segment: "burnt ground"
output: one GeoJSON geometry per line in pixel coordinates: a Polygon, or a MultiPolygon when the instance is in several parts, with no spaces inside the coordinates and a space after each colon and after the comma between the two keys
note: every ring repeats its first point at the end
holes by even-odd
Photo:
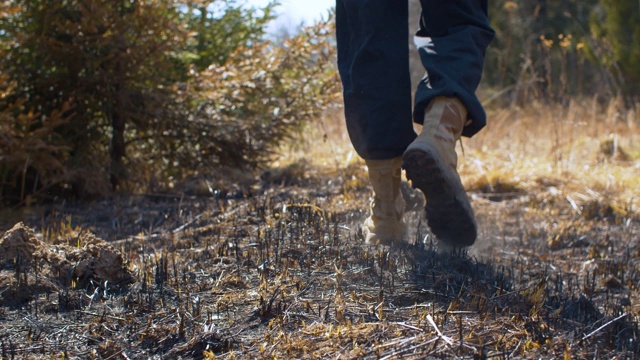
{"type": "MultiPolygon", "coordinates": [[[[412,244],[365,245],[358,224],[365,218],[369,193],[363,170],[355,166],[339,171],[316,170],[303,166],[271,171],[253,183],[202,191],[129,197],[85,204],[57,205],[22,214],[22,224],[4,235],[1,244],[0,303],[0,353],[3,358],[173,359],[178,358],[363,358],[367,359],[458,358],[605,358],[634,359],[640,352],[640,218],[631,205],[623,209],[604,200],[569,201],[559,186],[523,191],[493,189],[470,193],[480,228],[479,243],[467,252],[442,255],[424,223],[420,196],[407,187],[412,244]]],[[[2,230],[9,230],[15,223],[5,219],[2,230]]]]}

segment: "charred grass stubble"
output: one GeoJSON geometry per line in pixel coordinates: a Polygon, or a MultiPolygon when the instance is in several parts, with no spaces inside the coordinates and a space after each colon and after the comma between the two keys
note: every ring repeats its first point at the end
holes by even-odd
{"type": "MultiPolygon", "coordinates": [[[[556,177],[527,178],[518,168],[511,174],[490,173],[490,166],[508,167],[497,157],[485,157],[472,143],[463,167],[481,232],[473,253],[439,254],[435,240],[424,224],[421,206],[411,206],[417,195],[404,186],[411,207],[407,217],[415,244],[384,246],[365,245],[358,226],[366,215],[370,192],[361,163],[354,162],[335,171],[309,164],[289,167],[296,175],[287,177],[287,167],[276,169],[248,192],[235,196],[158,198],[141,197],[127,203],[137,216],[117,216],[118,204],[102,203],[91,210],[65,208],[68,224],[54,228],[41,219],[44,235],[39,242],[43,254],[56,252],[61,243],[86,251],[79,257],[65,256],[71,276],[60,278],[60,273],[50,272],[52,256],[27,259],[23,253],[4,259],[0,286],[1,306],[0,349],[3,358],[55,357],[76,358],[353,358],[610,358],[637,358],[639,347],[640,220],[631,201],[622,207],[618,195],[585,197],[590,193],[556,177]],[[84,231],[71,226],[71,222],[91,228],[126,260],[122,270],[130,274],[132,282],[119,282],[91,269],[103,253],[88,251],[89,242],[78,242],[84,231]],[[483,165],[477,173],[469,172],[474,161],[483,165]],[[86,272],[74,273],[82,262],[86,272]]],[[[24,238],[34,245],[35,233],[24,238]]]]}

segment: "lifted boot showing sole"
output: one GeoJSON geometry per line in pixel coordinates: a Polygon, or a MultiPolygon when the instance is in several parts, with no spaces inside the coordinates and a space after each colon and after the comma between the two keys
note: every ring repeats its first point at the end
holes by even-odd
{"type": "Polygon", "coordinates": [[[427,221],[431,230],[444,247],[455,248],[470,246],[475,242],[477,235],[477,227],[473,211],[457,171],[457,155],[455,151],[455,143],[460,137],[466,121],[467,112],[463,104],[457,98],[439,97],[433,100],[425,113],[425,118],[422,132],[404,153],[402,166],[406,171],[407,178],[412,182],[412,186],[421,190],[424,194],[427,201],[426,205],[427,221]]]}

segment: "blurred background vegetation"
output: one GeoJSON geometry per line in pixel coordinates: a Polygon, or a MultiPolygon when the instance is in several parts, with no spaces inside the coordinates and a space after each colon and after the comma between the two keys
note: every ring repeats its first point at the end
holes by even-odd
{"type": "MultiPolygon", "coordinates": [[[[253,8],[237,0],[195,1],[163,0],[13,0],[0,2],[0,156],[0,206],[11,206],[50,201],[60,197],[93,198],[119,192],[162,192],[187,179],[209,174],[224,168],[256,169],[269,163],[283,141],[290,139],[341,101],[339,80],[336,69],[332,19],[299,30],[293,34],[267,35],[266,29],[278,5],[275,1],[264,8],[253,8]]],[[[626,109],[636,108],[640,84],[640,2],[633,0],[490,1],[490,14],[497,37],[488,51],[481,94],[487,106],[515,107],[535,103],[565,103],[586,97],[604,105],[615,98],[626,109]]],[[[420,3],[412,0],[413,20],[417,20],[420,3]]],[[[414,75],[419,78],[424,70],[413,60],[414,75]]]]}

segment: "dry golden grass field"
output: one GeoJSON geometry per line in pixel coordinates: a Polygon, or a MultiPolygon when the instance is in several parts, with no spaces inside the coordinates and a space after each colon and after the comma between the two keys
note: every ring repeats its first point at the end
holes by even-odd
{"type": "Polygon", "coordinates": [[[12,220],[3,219],[0,249],[0,357],[4,359],[254,359],[430,359],[637,359],[640,354],[640,114],[618,110],[617,105],[584,100],[563,106],[534,104],[527,108],[488,108],[490,124],[479,136],[464,140],[459,152],[461,173],[481,228],[477,244],[466,252],[441,254],[423,219],[422,196],[405,186],[412,243],[392,246],[365,245],[359,224],[366,217],[370,195],[364,163],[353,154],[340,116],[332,113],[306,130],[302,140],[282,149],[283,156],[260,175],[228,169],[177,187],[177,192],[124,197],[107,201],[32,209],[12,220]]]}

